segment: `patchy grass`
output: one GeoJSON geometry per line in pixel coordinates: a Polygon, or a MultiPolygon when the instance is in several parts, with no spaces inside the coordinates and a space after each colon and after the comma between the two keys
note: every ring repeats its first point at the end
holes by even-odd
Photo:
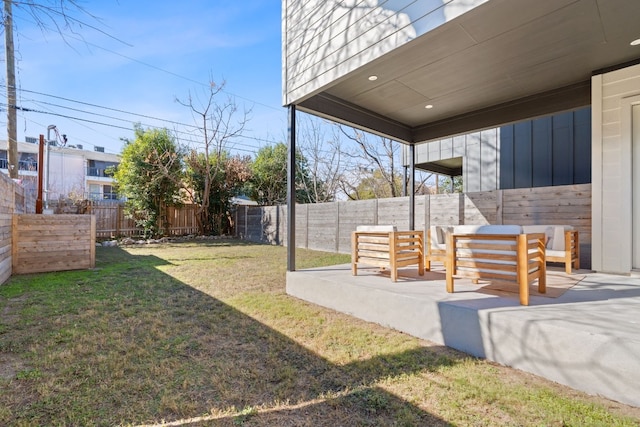
{"type": "MultiPolygon", "coordinates": [[[[389,425],[639,425],[640,410],[605,400],[591,397],[528,374],[469,357],[455,351],[294,299],[284,294],[286,255],[285,248],[229,241],[217,241],[98,249],[96,270],[17,276],[0,288],[0,425],[30,426],[157,425],[276,425],[280,426],[389,425]]],[[[300,268],[348,262],[347,256],[298,250],[297,263],[300,268]]]]}

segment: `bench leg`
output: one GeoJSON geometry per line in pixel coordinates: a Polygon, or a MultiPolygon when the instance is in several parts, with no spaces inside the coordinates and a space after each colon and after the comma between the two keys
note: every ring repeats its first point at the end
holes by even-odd
{"type": "Polygon", "coordinates": [[[521,277],[518,284],[519,284],[519,296],[520,304],[523,305],[528,306],[529,304],[529,288],[527,279],[521,277]]]}
{"type": "Polygon", "coordinates": [[[539,267],[538,280],[538,292],[543,294],[546,293],[546,262],[541,262],[539,267]]]}
{"type": "Polygon", "coordinates": [[[517,280],[519,287],[519,294],[520,304],[527,306],[529,305],[528,261],[528,240],[526,234],[521,234],[517,236],[517,280]]]}

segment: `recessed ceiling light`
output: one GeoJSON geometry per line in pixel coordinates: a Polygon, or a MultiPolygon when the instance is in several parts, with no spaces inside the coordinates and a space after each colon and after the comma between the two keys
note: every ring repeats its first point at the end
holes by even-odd
{"type": "Polygon", "coordinates": [[[640,38],[638,39],[636,39],[630,42],[631,47],[632,46],[636,46],[640,45],[640,38]]]}
{"type": "Polygon", "coordinates": [[[433,105],[431,104],[429,104],[424,107],[427,109],[432,109],[433,107],[433,105]]]}
{"type": "Polygon", "coordinates": [[[370,81],[374,81],[378,79],[378,76],[374,75],[372,75],[368,77],[369,82],[370,81]]]}

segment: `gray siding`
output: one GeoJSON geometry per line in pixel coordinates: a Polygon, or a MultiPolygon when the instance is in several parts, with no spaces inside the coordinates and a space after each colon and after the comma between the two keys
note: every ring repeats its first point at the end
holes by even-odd
{"type": "Polygon", "coordinates": [[[416,165],[453,158],[462,157],[464,192],[489,191],[499,189],[527,188],[591,183],[591,108],[585,108],[576,111],[563,113],[507,125],[500,128],[490,129],[427,143],[416,147],[416,165]]]}
{"type": "MultiPolygon", "coordinates": [[[[491,191],[497,189],[501,171],[499,167],[500,149],[501,142],[498,129],[495,128],[458,136],[415,146],[416,165],[447,159],[461,157],[463,168],[463,186],[465,192],[491,191]]],[[[404,155],[406,160],[406,147],[404,155]]]]}
{"type": "Polygon", "coordinates": [[[339,78],[427,32],[479,5],[486,0],[447,0],[443,1],[425,0],[393,0],[374,2],[366,0],[354,0],[347,2],[340,0],[282,0],[283,29],[283,105],[300,100],[339,78]]]}

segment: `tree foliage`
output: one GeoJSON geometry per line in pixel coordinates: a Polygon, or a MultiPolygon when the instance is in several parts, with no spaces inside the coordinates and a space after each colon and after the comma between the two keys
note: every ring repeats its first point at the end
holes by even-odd
{"type": "Polygon", "coordinates": [[[440,176],[438,179],[437,192],[440,194],[459,193],[463,193],[463,177],[461,176],[452,177],[446,176],[440,176]]]}
{"type": "Polygon", "coordinates": [[[114,175],[118,193],[127,198],[125,207],[128,214],[135,219],[137,224],[143,227],[146,235],[158,235],[166,226],[166,207],[181,204],[180,190],[183,182],[183,153],[172,135],[165,129],[151,129],[145,130],[136,125],[135,132],[135,140],[127,141],[123,148],[121,161],[114,175]]]}
{"type": "Polygon", "coordinates": [[[192,189],[192,201],[207,210],[201,217],[207,219],[202,224],[201,234],[227,234],[231,232],[232,223],[231,212],[231,199],[241,194],[243,187],[250,177],[250,157],[232,156],[225,150],[218,155],[208,157],[203,153],[192,149],[185,158],[186,168],[186,180],[188,187],[192,189]]]}
{"type": "MultiPolygon", "coordinates": [[[[277,205],[286,203],[287,197],[287,180],[288,146],[282,142],[261,148],[258,152],[251,168],[252,176],[248,188],[250,197],[262,205],[277,205]]],[[[307,160],[298,149],[296,156],[295,200],[299,203],[313,203],[317,201],[304,183],[311,181],[308,171],[307,160]]]]}
{"type": "Polygon", "coordinates": [[[392,193],[392,188],[401,188],[402,184],[402,176],[395,174],[393,186],[389,184],[389,177],[384,175],[381,171],[377,170],[368,171],[363,169],[358,185],[353,188],[352,192],[347,195],[352,200],[359,200],[381,198],[387,198],[396,197],[397,194],[392,193]]]}

